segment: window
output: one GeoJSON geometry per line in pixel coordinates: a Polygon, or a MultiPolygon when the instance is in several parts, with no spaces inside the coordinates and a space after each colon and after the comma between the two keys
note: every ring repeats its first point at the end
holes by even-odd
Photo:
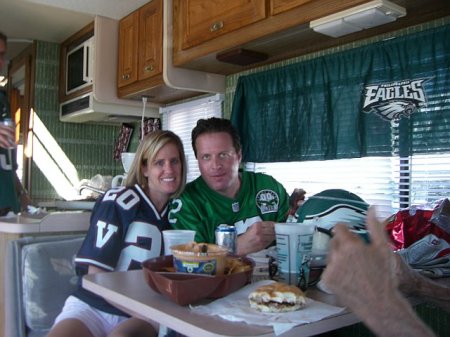
{"type": "MultiPolygon", "coordinates": [[[[304,188],[309,197],[326,189],[339,188],[347,190],[356,194],[372,205],[376,205],[379,218],[385,218],[393,214],[401,208],[432,202],[450,195],[450,154],[422,154],[404,158],[399,156],[387,157],[371,157],[317,161],[264,163],[245,163],[245,170],[266,173],[271,175],[283,184],[289,194],[296,188],[304,188]]],[[[223,96],[216,95],[171,106],[161,109],[163,117],[163,129],[171,130],[178,134],[182,140],[187,158],[188,168],[188,182],[193,180],[200,175],[196,159],[191,146],[191,132],[199,118],[222,117],[222,106],[223,96]]]]}
{"type": "Polygon", "coordinates": [[[218,94],[216,95],[207,97],[163,108],[159,111],[163,114],[163,129],[175,132],[182,139],[188,167],[187,172],[187,182],[192,181],[200,175],[197,162],[191,144],[191,132],[198,120],[213,117],[222,117],[222,106],[223,96],[218,94]]]}
{"type": "Polygon", "coordinates": [[[248,171],[262,172],[271,175],[283,184],[289,194],[293,192],[294,188],[302,188],[307,192],[306,198],[327,189],[336,188],[344,189],[356,194],[370,204],[376,206],[378,216],[383,219],[395,213],[400,209],[415,205],[423,205],[450,196],[450,154],[442,155],[415,155],[409,158],[389,157],[371,157],[323,161],[290,162],[276,163],[247,163],[245,167],[248,171]]]}
{"type": "Polygon", "coordinates": [[[247,163],[246,169],[258,172],[263,172],[271,175],[283,184],[289,194],[293,192],[294,188],[302,188],[307,192],[306,196],[307,198],[326,189],[343,189],[356,194],[370,204],[376,205],[378,215],[384,218],[392,214],[392,206],[390,194],[394,184],[392,176],[392,157],[367,157],[363,158],[319,161],[291,162],[275,163],[247,163]]]}
{"type": "Polygon", "coordinates": [[[446,24],[359,46],[348,46],[330,53],[240,76],[237,81],[230,118],[242,137],[244,161],[264,164],[249,164],[250,169],[274,175],[291,192],[296,187],[305,189],[309,196],[328,188],[342,188],[359,195],[369,203],[377,205],[382,216],[390,215],[401,208],[433,202],[450,196],[450,69],[448,61],[450,50],[444,42],[450,31],[450,26],[446,24]]]}
{"type": "Polygon", "coordinates": [[[409,158],[402,158],[398,160],[394,168],[394,177],[397,182],[393,195],[396,196],[392,201],[395,208],[403,208],[412,205],[420,205],[433,202],[440,199],[449,197],[450,193],[450,154],[428,154],[424,155],[414,155],[409,158]],[[403,194],[410,198],[402,198],[403,194]]]}

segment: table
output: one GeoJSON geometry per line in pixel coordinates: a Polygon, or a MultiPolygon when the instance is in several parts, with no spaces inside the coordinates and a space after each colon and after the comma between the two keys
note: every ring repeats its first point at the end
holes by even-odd
{"type": "MultiPolygon", "coordinates": [[[[251,337],[255,336],[266,337],[275,336],[271,327],[250,325],[243,323],[227,321],[216,316],[207,316],[192,312],[188,307],[180,306],[154,291],[146,284],[142,270],[133,270],[135,271],[99,273],[86,275],[83,279],[83,287],[103,297],[113,304],[131,315],[144,319],[149,318],[182,334],[191,337],[251,337]]],[[[353,314],[347,310],[335,316],[316,322],[298,326],[279,336],[285,337],[304,336],[314,335],[357,323],[361,321],[353,314]]],[[[333,295],[326,294],[318,290],[312,289],[307,291],[307,296],[313,299],[333,305],[339,305],[333,295]]]]}

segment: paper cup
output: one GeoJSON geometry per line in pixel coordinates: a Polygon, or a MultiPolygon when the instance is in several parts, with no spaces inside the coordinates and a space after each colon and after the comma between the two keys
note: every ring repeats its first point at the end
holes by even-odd
{"type": "Polygon", "coordinates": [[[171,246],[172,250],[174,266],[177,272],[216,275],[223,275],[225,267],[228,249],[214,244],[207,244],[208,249],[205,253],[194,250],[191,244],[182,244],[180,245],[171,246]]]}
{"type": "Polygon", "coordinates": [[[309,279],[311,255],[315,225],[311,224],[289,223],[276,223],[275,226],[277,255],[278,273],[278,277],[279,281],[288,284],[297,286],[303,290],[306,290],[309,279]]]}
{"type": "Polygon", "coordinates": [[[163,230],[164,251],[164,255],[172,255],[171,247],[177,245],[185,244],[194,241],[195,237],[196,231],[190,230],[179,230],[176,229],[172,230],[163,230]]]}

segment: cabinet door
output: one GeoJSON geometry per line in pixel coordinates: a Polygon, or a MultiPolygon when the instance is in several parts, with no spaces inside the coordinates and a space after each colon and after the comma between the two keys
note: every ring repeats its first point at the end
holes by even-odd
{"type": "Polygon", "coordinates": [[[118,87],[122,87],[137,81],[138,77],[137,67],[138,65],[138,42],[139,20],[139,13],[136,11],[121,20],[119,24],[119,45],[118,68],[118,80],[117,78],[118,87]]]}
{"type": "Polygon", "coordinates": [[[314,0],[270,0],[270,13],[271,15],[275,15],[289,10],[300,5],[313,1],[314,0]]]}
{"type": "Polygon", "coordinates": [[[207,0],[174,0],[174,22],[181,19],[180,31],[182,42],[182,49],[187,49],[224,34],[238,29],[263,19],[266,17],[266,10],[265,1],[261,0],[207,0]]]}
{"type": "Polygon", "coordinates": [[[162,5],[162,0],[154,0],[149,3],[140,9],[139,14],[139,45],[138,78],[140,80],[146,79],[161,73],[162,71],[162,61],[163,29],[162,14],[163,10],[162,5]]]}

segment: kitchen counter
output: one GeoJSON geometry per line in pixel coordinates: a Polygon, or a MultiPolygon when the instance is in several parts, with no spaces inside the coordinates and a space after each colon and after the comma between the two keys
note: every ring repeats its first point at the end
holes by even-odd
{"type": "Polygon", "coordinates": [[[85,231],[88,229],[91,212],[77,211],[66,211],[62,212],[57,212],[45,213],[37,215],[24,215],[20,214],[8,217],[0,217],[0,233],[28,234],[35,233],[41,233],[85,231]]]}
{"type": "Polygon", "coordinates": [[[95,202],[96,201],[80,200],[72,200],[68,201],[64,200],[53,200],[55,201],[39,202],[38,205],[39,207],[48,209],[71,210],[92,210],[94,206],[95,202]]]}

